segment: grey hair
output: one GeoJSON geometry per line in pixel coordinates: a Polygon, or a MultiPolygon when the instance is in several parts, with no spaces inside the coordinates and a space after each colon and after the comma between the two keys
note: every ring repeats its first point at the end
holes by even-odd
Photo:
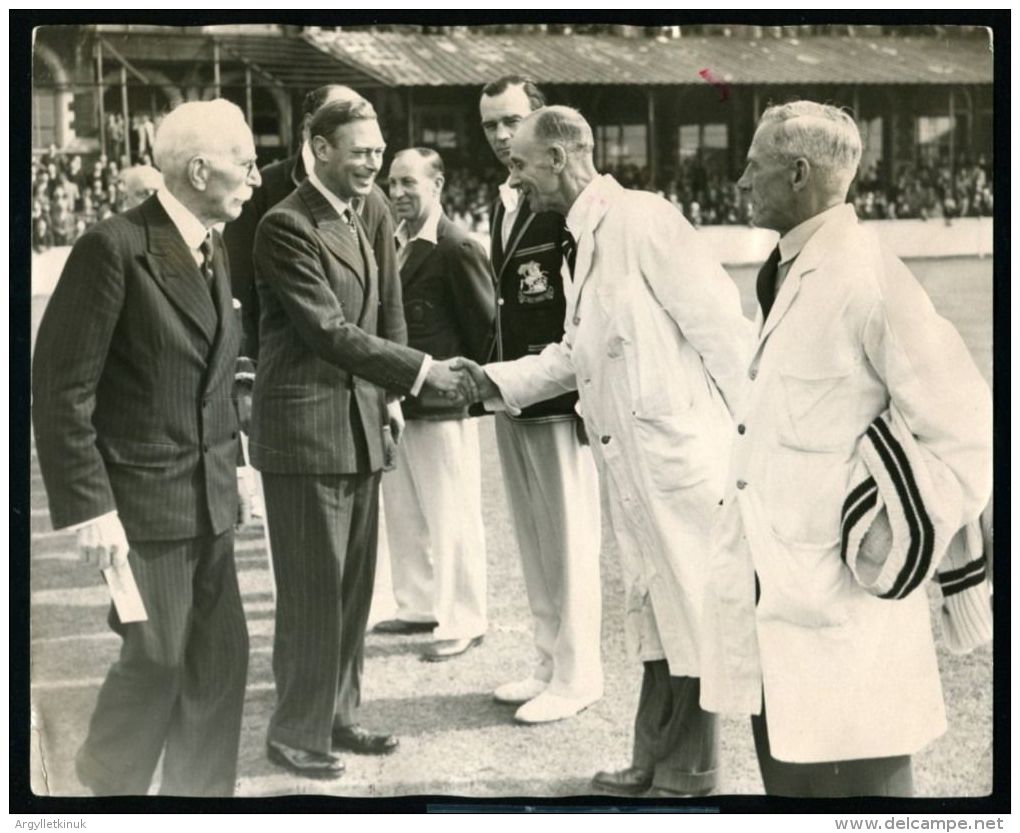
{"type": "Polygon", "coordinates": [[[578,110],[562,105],[553,105],[540,108],[532,113],[527,120],[534,123],[535,138],[546,144],[562,144],[569,152],[591,152],[594,148],[594,141],[591,127],[578,110]]]}
{"type": "Polygon", "coordinates": [[[804,157],[815,168],[820,171],[823,182],[833,190],[846,193],[859,165],[862,152],[862,143],[859,130],[852,117],[843,109],[807,100],[800,100],[767,108],[761,116],[759,129],[767,125],[776,125],[780,128],[774,131],[771,144],[773,152],[788,159],[804,157]]]}
{"type": "Polygon", "coordinates": [[[221,98],[202,102],[195,101],[182,103],[165,116],[156,132],[153,148],[153,160],[167,181],[175,180],[183,176],[188,162],[195,157],[207,153],[220,153],[231,150],[242,135],[250,135],[243,113],[237,105],[221,98]]]}

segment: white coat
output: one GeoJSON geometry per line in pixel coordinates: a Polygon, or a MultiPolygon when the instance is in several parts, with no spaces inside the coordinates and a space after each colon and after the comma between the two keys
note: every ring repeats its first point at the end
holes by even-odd
{"type": "Polygon", "coordinates": [[[736,287],[683,216],[665,200],[645,192],[625,190],[609,176],[599,176],[581,193],[566,220],[578,243],[574,281],[564,280],[567,305],[564,338],[536,355],[485,367],[511,410],[576,388],[606,496],[626,582],[628,644],[640,659],[666,658],[673,676],[699,676],[701,604],[713,514],[721,498],[733,425],[722,395],[730,402],[740,387],[753,341],[751,323],[743,317],[736,287]]]}
{"type": "Polygon", "coordinates": [[[734,414],[738,430],[717,529],[705,606],[702,707],[719,712],[759,713],[763,689],[772,755],[782,761],[801,763],[914,754],[944,731],[946,719],[924,585],[902,600],[884,600],[864,590],[840,557],[840,513],[851,486],[860,440],[874,420],[894,407],[915,439],[929,478],[941,484],[942,506],[932,507],[947,528],[957,528],[977,518],[991,490],[991,397],[956,329],[938,315],[925,292],[902,262],[882,249],[873,233],[859,224],[851,205],[837,208],[797,255],[763,329],[747,372],[747,391],[734,414]],[[755,574],[760,584],[760,599],[755,603],[755,574]]]}

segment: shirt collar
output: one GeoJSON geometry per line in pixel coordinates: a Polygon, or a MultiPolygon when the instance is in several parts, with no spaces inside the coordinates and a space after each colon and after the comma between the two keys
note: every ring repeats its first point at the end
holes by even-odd
{"type": "Polygon", "coordinates": [[[440,204],[436,203],[417,234],[409,238],[406,220],[401,220],[394,235],[402,248],[415,240],[423,240],[434,244],[438,243],[438,225],[443,212],[440,204]]]}
{"type": "Polygon", "coordinates": [[[202,243],[210,232],[197,217],[186,207],[167,189],[163,188],[157,192],[157,198],[175,226],[186,244],[192,250],[198,250],[202,243]]]}
{"type": "Polygon", "coordinates": [[[324,197],[330,205],[337,213],[339,217],[342,217],[349,207],[349,203],[343,200],[325,186],[317,176],[313,168],[307,171],[308,180],[324,197]]]}
{"type": "Polygon", "coordinates": [[[831,218],[844,208],[846,204],[840,204],[829,208],[804,221],[786,233],[779,241],[780,264],[785,264],[798,256],[812,236],[831,218]]]}
{"type": "Polygon", "coordinates": [[[304,141],[302,145],[300,154],[302,162],[306,175],[310,175],[314,170],[315,157],[308,141],[304,141]]]}
{"type": "Polygon", "coordinates": [[[579,239],[588,221],[591,207],[603,199],[604,186],[609,177],[604,175],[597,175],[585,187],[574,201],[566,216],[566,224],[568,229],[575,241],[579,239]]]}
{"type": "Polygon", "coordinates": [[[517,212],[519,206],[520,194],[519,190],[510,186],[508,180],[500,185],[498,190],[500,199],[507,214],[517,212]]]}

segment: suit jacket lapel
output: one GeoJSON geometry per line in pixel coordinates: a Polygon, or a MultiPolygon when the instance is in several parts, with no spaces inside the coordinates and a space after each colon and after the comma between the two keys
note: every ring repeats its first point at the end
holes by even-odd
{"type": "MultiPolygon", "coordinates": [[[[500,265],[496,280],[501,278],[503,270],[512,256],[525,232],[535,216],[531,211],[523,194],[520,198],[518,214],[512,228],[503,262],[500,265]]],[[[498,232],[501,236],[501,228],[498,232]]]]}
{"type": "Polygon", "coordinates": [[[353,234],[350,226],[340,218],[332,206],[310,181],[306,179],[298,188],[298,192],[302,198],[319,233],[327,248],[353,271],[363,290],[366,288],[366,262],[359,242],[360,230],[356,227],[353,234]]]}
{"type": "Polygon", "coordinates": [[[426,240],[416,239],[408,243],[408,250],[405,261],[401,268],[401,284],[405,289],[413,283],[423,265],[436,245],[426,240]]]}
{"type": "Polygon", "coordinates": [[[155,281],[178,311],[196,327],[211,344],[215,336],[218,322],[216,310],[210,300],[210,295],[192,255],[180,234],[154,195],[143,206],[142,212],[147,226],[148,250],[146,257],[155,281]]]}

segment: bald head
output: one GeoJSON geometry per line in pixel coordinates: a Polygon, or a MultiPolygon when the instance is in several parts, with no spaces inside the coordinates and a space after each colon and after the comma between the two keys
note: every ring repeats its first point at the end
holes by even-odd
{"type": "Polygon", "coordinates": [[[186,102],[173,109],[163,120],[156,133],[153,149],[154,162],[160,170],[168,190],[207,226],[236,219],[244,202],[252,196],[252,188],[262,183],[257,169],[253,136],[240,109],[224,98],[205,102],[186,102]]]}
{"type": "Polygon", "coordinates": [[[119,182],[123,195],[121,199],[122,210],[129,209],[139,204],[163,187],[163,179],[159,171],[149,165],[138,165],[124,169],[119,176],[119,182]]]}
{"type": "Polygon", "coordinates": [[[536,212],[551,211],[566,214],[578,195],[596,175],[593,159],[594,143],[591,127],[578,111],[569,107],[557,105],[539,108],[522,121],[512,140],[510,156],[510,184],[518,188],[527,196],[531,209],[536,212]]]}

